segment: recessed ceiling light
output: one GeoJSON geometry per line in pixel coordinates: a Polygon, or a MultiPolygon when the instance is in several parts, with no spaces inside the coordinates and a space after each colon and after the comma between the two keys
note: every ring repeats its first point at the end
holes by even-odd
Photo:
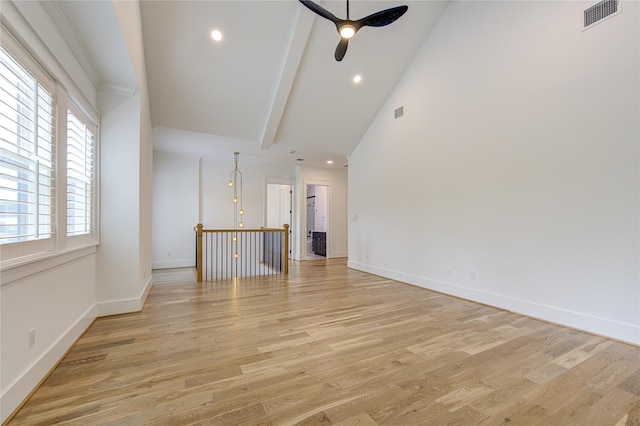
{"type": "Polygon", "coordinates": [[[222,33],[218,30],[213,30],[211,33],[211,38],[215,41],[220,41],[222,38],[222,33]]]}
{"type": "Polygon", "coordinates": [[[353,77],[353,82],[356,84],[360,83],[362,80],[362,76],[358,74],[353,77]]]}
{"type": "Polygon", "coordinates": [[[327,160],[327,162],[325,163],[329,164],[333,164],[333,160],[327,160]]]}

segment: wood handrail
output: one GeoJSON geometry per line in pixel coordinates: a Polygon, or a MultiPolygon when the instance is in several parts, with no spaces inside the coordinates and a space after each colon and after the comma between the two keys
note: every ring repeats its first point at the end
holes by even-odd
{"type": "Polygon", "coordinates": [[[240,229],[202,229],[202,233],[215,233],[236,232],[240,233],[245,232],[282,232],[285,230],[281,228],[269,228],[249,229],[244,228],[240,229]]]}

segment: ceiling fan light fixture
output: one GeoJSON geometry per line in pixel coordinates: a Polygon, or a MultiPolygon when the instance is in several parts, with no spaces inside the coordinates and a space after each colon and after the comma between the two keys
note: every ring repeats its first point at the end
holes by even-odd
{"type": "Polygon", "coordinates": [[[354,36],[357,31],[364,26],[375,27],[384,27],[394,22],[402,16],[408,9],[406,5],[394,7],[377,12],[357,20],[351,20],[349,16],[349,0],[346,0],[346,19],[340,19],[326,9],[311,0],[299,0],[303,5],[318,15],[334,23],[341,37],[335,52],[334,57],[338,62],[343,59],[348,47],[349,39],[354,36]]]}
{"type": "Polygon", "coordinates": [[[348,39],[354,36],[356,31],[354,26],[353,26],[349,24],[344,24],[346,25],[341,26],[339,32],[341,37],[347,39],[348,39]]]}

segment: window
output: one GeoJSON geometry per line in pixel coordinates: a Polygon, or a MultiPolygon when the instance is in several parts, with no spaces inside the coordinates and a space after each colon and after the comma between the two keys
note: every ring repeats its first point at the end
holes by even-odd
{"type": "Polygon", "coordinates": [[[93,229],[93,220],[94,142],[95,126],[76,108],[70,104],[67,114],[67,236],[86,235],[91,233],[93,229]]]}
{"type": "Polygon", "coordinates": [[[96,171],[97,153],[98,117],[77,92],[74,97],[52,79],[2,26],[0,53],[0,233],[1,267],[29,262],[44,256],[96,243],[96,201],[97,175],[96,171]]]}
{"type": "Polygon", "coordinates": [[[55,130],[54,119],[54,86],[52,81],[39,79],[10,55],[3,46],[0,51],[0,244],[22,242],[35,240],[52,239],[54,230],[54,178],[55,174],[54,141],[55,130]]]}

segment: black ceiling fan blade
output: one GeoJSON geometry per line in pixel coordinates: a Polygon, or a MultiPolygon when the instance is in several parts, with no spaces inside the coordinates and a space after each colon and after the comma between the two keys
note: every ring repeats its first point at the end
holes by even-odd
{"type": "Polygon", "coordinates": [[[341,61],[344,57],[346,53],[349,39],[343,38],[342,37],[336,49],[335,54],[335,58],[337,61],[341,61]]]}
{"type": "MultiPolygon", "coordinates": [[[[391,24],[402,16],[408,10],[408,6],[404,5],[391,8],[375,13],[355,21],[349,19],[349,0],[346,1],[347,9],[347,19],[340,19],[326,9],[310,0],[300,0],[298,1],[313,12],[324,18],[333,22],[336,26],[338,33],[347,35],[349,38],[358,31],[362,26],[381,27],[391,24]],[[351,27],[351,35],[348,35],[342,31],[350,29],[347,27],[351,27]]],[[[345,56],[348,46],[349,39],[342,37],[335,51],[335,59],[340,62],[345,56]]]]}
{"type": "Polygon", "coordinates": [[[333,22],[337,25],[341,20],[327,10],[313,2],[309,0],[299,0],[302,4],[315,13],[333,22]]]}
{"type": "Polygon", "coordinates": [[[388,25],[392,23],[398,19],[408,10],[408,6],[404,5],[377,12],[356,21],[360,26],[382,27],[388,25]]]}

